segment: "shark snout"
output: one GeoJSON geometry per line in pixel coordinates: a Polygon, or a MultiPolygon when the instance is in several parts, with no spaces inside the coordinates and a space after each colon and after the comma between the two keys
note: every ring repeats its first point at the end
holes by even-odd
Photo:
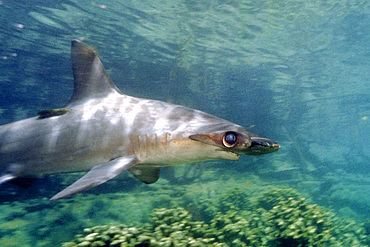
{"type": "Polygon", "coordinates": [[[255,136],[254,137],[250,137],[250,141],[251,141],[250,145],[248,148],[244,150],[246,154],[253,155],[260,155],[277,151],[280,149],[280,145],[277,143],[269,139],[263,137],[255,136]]]}

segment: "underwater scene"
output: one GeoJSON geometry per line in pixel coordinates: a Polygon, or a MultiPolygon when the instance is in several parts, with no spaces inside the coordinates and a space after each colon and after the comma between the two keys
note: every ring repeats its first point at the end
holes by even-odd
{"type": "MultiPolygon", "coordinates": [[[[370,2],[366,0],[150,0],[0,0],[0,247],[60,246],[191,247],[302,246],[370,246],[370,19],[370,2]],[[71,173],[49,172],[53,174],[35,178],[26,177],[18,184],[11,173],[23,165],[19,160],[41,160],[46,158],[32,156],[33,150],[19,149],[13,157],[4,156],[10,147],[4,126],[24,119],[38,117],[39,121],[53,121],[72,114],[66,103],[75,103],[74,79],[71,57],[71,43],[75,38],[92,47],[80,56],[99,57],[113,82],[123,94],[175,104],[203,111],[241,126],[254,133],[279,143],[280,150],[255,156],[241,151],[239,160],[217,159],[161,168],[158,182],[149,182],[138,173],[126,171],[100,185],[70,197],[51,202],[52,197],[85,175],[70,166],[71,173]]],[[[36,131],[38,139],[44,130],[22,126],[13,136],[36,131]]],[[[200,147],[211,140],[192,137],[200,147]]],[[[93,140],[98,147],[111,140],[104,138],[93,140]]],[[[46,169],[57,169],[59,160],[53,160],[46,169]]],[[[214,152],[233,154],[219,147],[214,152]]],[[[74,137],[64,143],[68,151],[68,144],[74,137]]],[[[228,137],[227,146],[234,138],[228,137]]],[[[207,149],[195,150],[201,154],[207,149]]]]}

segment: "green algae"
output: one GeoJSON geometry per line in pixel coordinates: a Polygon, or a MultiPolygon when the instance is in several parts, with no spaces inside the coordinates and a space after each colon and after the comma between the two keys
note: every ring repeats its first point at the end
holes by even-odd
{"type": "Polygon", "coordinates": [[[258,206],[266,210],[270,210],[276,206],[277,206],[282,202],[289,200],[289,198],[292,198],[296,200],[300,198],[299,194],[296,190],[292,189],[291,189],[272,188],[267,191],[257,198],[257,202],[258,206]]]}
{"type": "Polygon", "coordinates": [[[227,193],[220,197],[219,202],[219,207],[221,211],[225,213],[226,212],[230,210],[234,210],[247,209],[249,206],[248,196],[246,192],[243,191],[238,188],[233,188],[227,193]]]}
{"type": "MultiPolygon", "coordinates": [[[[98,233],[89,237],[102,235],[105,230],[98,230],[100,226],[119,226],[123,232],[130,228],[138,229],[139,233],[131,237],[130,244],[141,243],[146,246],[214,246],[369,246],[369,223],[362,225],[352,220],[337,217],[332,211],[311,203],[300,195],[296,190],[279,188],[270,186],[263,186],[255,180],[248,179],[248,184],[227,180],[222,184],[214,182],[175,186],[164,180],[160,180],[158,184],[148,186],[139,184],[134,191],[109,193],[102,196],[96,196],[89,194],[81,194],[63,201],[51,202],[47,200],[32,199],[22,202],[13,202],[0,205],[1,211],[0,217],[12,227],[0,226],[0,243],[10,243],[5,246],[20,246],[18,243],[22,240],[23,246],[50,246],[67,241],[65,246],[81,246],[86,243],[90,246],[99,246],[103,242],[107,245],[113,241],[122,238],[125,233],[117,233],[116,236],[104,237],[105,241],[99,238],[94,245],[84,238],[91,233],[98,233]],[[89,232],[82,232],[84,228],[90,229],[89,232]],[[79,237],[73,237],[80,232],[79,237]],[[17,221],[19,227],[15,228],[17,221]]],[[[115,183],[111,183],[107,187],[114,188],[115,183]]],[[[120,188],[122,183],[117,184],[120,188]]]]}
{"type": "Polygon", "coordinates": [[[331,211],[309,202],[293,189],[286,189],[272,188],[259,196],[255,199],[243,197],[243,192],[238,189],[233,189],[219,198],[226,203],[219,203],[219,211],[214,217],[209,224],[202,221],[195,220],[190,212],[181,207],[171,208],[156,208],[151,213],[151,222],[140,227],[134,226],[129,227],[125,225],[104,225],[85,229],[86,236],[79,234],[72,241],[64,243],[62,247],[87,246],[199,246],[234,246],[238,247],[253,246],[294,246],[298,247],[309,246],[369,246],[369,234],[365,227],[336,217],[331,211]],[[236,206],[225,212],[221,211],[230,206],[230,201],[234,201],[236,206]]]}
{"type": "Polygon", "coordinates": [[[82,234],[77,235],[73,241],[64,243],[61,245],[64,247],[89,246],[125,246],[129,247],[140,246],[164,246],[168,247],[173,246],[215,246],[219,247],[226,246],[216,242],[214,238],[202,238],[197,236],[204,226],[200,223],[191,221],[191,216],[188,212],[181,208],[175,209],[157,209],[152,212],[153,225],[147,225],[143,227],[128,227],[125,225],[113,225],[97,226],[84,229],[85,236],[81,235],[82,234]]]}

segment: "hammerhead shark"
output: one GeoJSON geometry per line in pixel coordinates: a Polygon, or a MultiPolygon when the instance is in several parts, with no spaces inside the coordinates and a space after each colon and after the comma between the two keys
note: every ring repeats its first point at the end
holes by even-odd
{"type": "Polygon", "coordinates": [[[54,196],[50,200],[65,198],[99,185],[128,170],[134,177],[147,184],[158,181],[161,167],[218,159],[237,160],[240,154],[259,155],[276,151],[280,148],[280,144],[259,136],[238,125],[198,110],[155,100],[137,98],[122,94],[109,77],[95,50],[80,40],[73,40],[71,54],[74,83],[74,90],[71,98],[64,108],[40,111],[37,116],[0,126],[0,184],[22,178],[40,177],[44,175],[88,171],[84,176],[54,196]]]}

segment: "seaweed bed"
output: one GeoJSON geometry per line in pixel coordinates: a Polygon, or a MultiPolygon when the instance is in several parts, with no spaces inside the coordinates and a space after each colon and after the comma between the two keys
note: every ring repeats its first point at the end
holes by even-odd
{"type": "Polygon", "coordinates": [[[331,211],[309,202],[293,189],[271,188],[257,197],[250,197],[238,188],[234,188],[229,191],[219,198],[217,205],[208,200],[201,200],[195,203],[189,202],[186,209],[182,207],[170,208],[156,208],[151,213],[151,222],[140,226],[128,226],[121,224],[96,226],[84,229],[84,234],[77,234],[73,240],[63,243],[62,247],[83,246],[138,246],[142,247],[149,246],[215,246],[219,247],[230,246],[240,247],[245,246],[369,246],[369,223],[359,225],[354,222],[338,218],[331,211]]]}

